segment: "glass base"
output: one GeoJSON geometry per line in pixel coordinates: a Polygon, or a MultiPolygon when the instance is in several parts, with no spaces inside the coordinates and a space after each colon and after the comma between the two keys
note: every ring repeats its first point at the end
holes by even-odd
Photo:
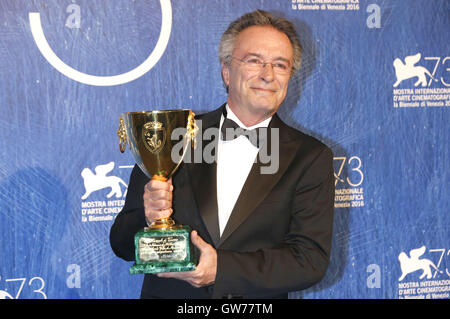
{"type": "Polygon", "coordinates": [[[174,263],[168,263],[164,265],[154,265],[149,263],[145,264],[134,264],[129,270],[130,274],[149,274],[153,273],[174,272],[191,271],[195,270],[196,264],[194,263],[189,263],[185,264],[172,262],[174,263]]]}
{"type": "Polygon", "coordinates": [[[191,227],[187,226],[176,225],[175,227],[164,229],[145,228],[135,234],[135,252],[136,262],[129,270],[131,274],[171,272],[190,271],[194,270],[198,260],[195,250],[190,240],[191,227]]]}

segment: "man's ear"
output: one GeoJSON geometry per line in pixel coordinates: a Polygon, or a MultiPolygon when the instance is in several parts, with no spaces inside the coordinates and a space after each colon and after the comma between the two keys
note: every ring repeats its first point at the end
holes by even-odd
{"type": "Polygon", "coordinates": [[[230,78],[229,71],[229,66],[227,66],[223,61],[222,64],[222,78],[226,87],[230,86],[229,85],[229,76],[230,78]]]}

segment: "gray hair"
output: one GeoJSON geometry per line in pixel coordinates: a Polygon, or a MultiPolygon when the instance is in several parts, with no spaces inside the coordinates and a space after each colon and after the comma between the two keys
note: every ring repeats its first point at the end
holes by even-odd
{"type": "Polygon", "coordinates": [[[270,13],[262,10],[256,10],[256,11],[248,13],[239,18],[230,24],[228,28],[223,34],[219,45],[218,54],[220,62],[229,65],[231,64],[232,54],[238,34],[245,29],[251,26],[270,26],[283,33],[288,37],[293,47],[293,73],[297,72],[300,68],[301,65],[302,49],[297,33],[293,24],[289,21],[283,18],[274,16],[270,13]]]}

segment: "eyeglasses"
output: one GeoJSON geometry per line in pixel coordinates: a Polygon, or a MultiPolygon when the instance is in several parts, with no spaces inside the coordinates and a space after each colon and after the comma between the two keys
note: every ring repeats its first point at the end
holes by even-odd
{"type": "Polygon", "coordinates": [[[290,74],[292,69],[290,65],[286,62],[282,61],[274,62],[275,63],[270,62],[266,62],[259,58],[254,56],[250,56],[250,57],[244,59],[240,59],[236,57],[232,56],[230,57],[244,64],[247,68],[248,69],[254,71],[261,71],[267,64],[271,65],[273,70],[275,74],[285,75],[290,74]]]}

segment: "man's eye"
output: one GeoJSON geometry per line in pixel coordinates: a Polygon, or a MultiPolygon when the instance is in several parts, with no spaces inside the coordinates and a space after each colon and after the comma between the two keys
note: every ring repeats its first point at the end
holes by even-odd
{"type": "Polygon", "coordinates": [[[279,69],[282,70],[287,70],[288,68],[289,67],[285,64],[281,63],[274,63],[273,65],[274,67],[279,69]]]}
{"type": "Polygon", "coordinates": [[[246,59],[246,63],[253,64],[258,64],[256,65],[262,64],[264,63],[260,60],[255,58],[251,58],[247,60],[246,59]]]}

